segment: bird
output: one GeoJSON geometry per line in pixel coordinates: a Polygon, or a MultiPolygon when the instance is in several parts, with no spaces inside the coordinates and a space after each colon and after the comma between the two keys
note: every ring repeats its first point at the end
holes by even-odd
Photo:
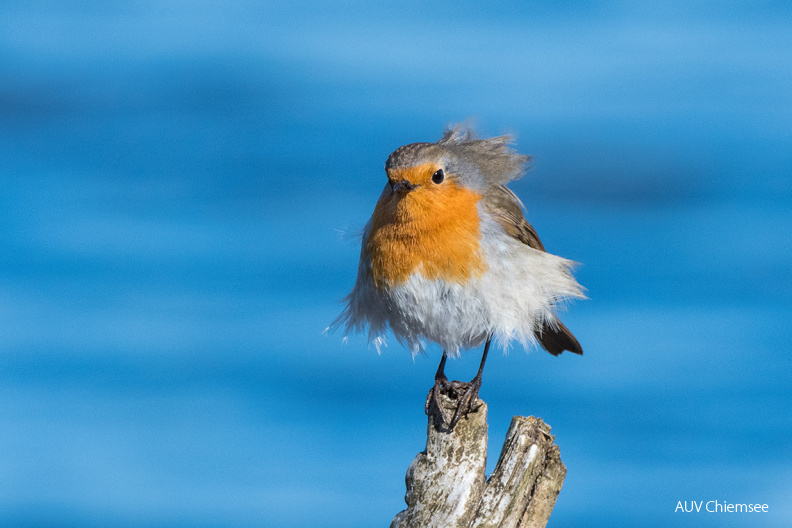
{"type": "Polygon", "coordinates": [[[385,166],[387,180],[372,215],[362,232],[358,271],[353,288],[344,299],[344,309],[328,330],[343,328],[347,335],[366,331],[379,352],[389,330],[414,356],[425,351],[428,343],[437,343],[444,350],[424,409],[434,415],[439,425],[452,431],[460,419],[474,410],[489,349],[493,340],[506,351],[514,341],[529,349],[537,345],[556,357],[565,351],[583,355],[581,344],[557,316],[558,308],[573,299],[585,298],[584,291],[572,275],[576,262],[548,253],[531,224],[525,219],[523,203],[506,184],[523,176],[531,158],[512,149],[514,138],[508,135],[480,139],[469,125],[447,126],[439,141],[405,144],[389,154],[385,166]],[[484,344],[479,370],[471,382],[449,382],[445,374],[446,359],[484,344]],[[452,417],[445,416],[438,399],[443,392],[459,401],[452,417]]]}

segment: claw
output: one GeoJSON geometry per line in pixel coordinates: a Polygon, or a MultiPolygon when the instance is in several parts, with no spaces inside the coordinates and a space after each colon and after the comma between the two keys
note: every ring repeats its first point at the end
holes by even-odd
{"type": "Polygon", "coordinates": [[[436,429],[440,431],[451,432],[462,418],[471,412],[476,411],[480,407],[476,403],[481,382],[478,377],[469,382],[449,381],[444,377],[436,379],[435,384],[428,393],[425,405],[426,415],[434,417],[436,429]],[[452,417],[449,421],[440,399],[441,394],[457,403],[452,417]]]}
{"type": "Polygon", "coordinates": [[[449,425],[449,429],[453,430],[458,422],[462,417],[475,410],[473,406],[474,402],[478,399],[478,393],[481,386],[481,379],[474,378],[470,383],[460,383],[460,388],[466,387],[466,389],[459,400],[458,404],[453,417],[449,425]]]}
{"type": "Polygon", "coordinates": [[[436,376],[434,385],[429,392],[425,404],[425,414],[428,416],[434,416],[436,423],[436,427],[439,429],[443,429],[448,427],[448,423],[439,398],[442,393],[448,387],[449,383],[446,377],[444,376],[436,376]]]}

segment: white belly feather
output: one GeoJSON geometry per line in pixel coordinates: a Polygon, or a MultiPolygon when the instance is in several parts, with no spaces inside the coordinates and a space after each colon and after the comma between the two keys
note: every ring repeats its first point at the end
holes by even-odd
{"type": "MultiPolygon", "coordinates": [[[[490,333],[498,345],[506,349],[513,340],[526,347],[535,342],[534,332],[555,319],[554,312],[559,304],[571,298],[583,298],[582,288],[575,280],[570,272],[573,262],[532,248],[511,237],[480,208],[481,236],[480,246],[488,267],[482,276],[462,284],[426,279],[417,269],[404,284],[381,291],[376,289],[371,279],[369,258],[362,253],[356,284],[348,297],[345,310],[332,326],[344,325],[347,333],[359,331],[368,326],[370,340],[379,348],[389,325],[399,342],[409,347],[413,354],[421,352],[427,341],[436,342],[451,355],[458,355],[461,350],[480,345],[490,333]]],[[[368,225],[363,236],[367,239],[368,225]]]]}

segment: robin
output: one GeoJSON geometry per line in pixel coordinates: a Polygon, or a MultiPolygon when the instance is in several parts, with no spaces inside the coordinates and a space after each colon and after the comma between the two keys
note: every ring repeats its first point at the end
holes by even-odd
{"type": "Polygon", "coordinates": [[[448,129],[437,143],[414,143],[398,147],[387,159],[385,170],[388,181],[364,230],[356,284],[345,299],[346,307],[330,328],[344,327],[347,333],[368,329],[369,340],[379,349],[389,326],[398,341],[416,354],[423,351],[427,342],[436,342],[444,351],[426,405],[426,414],[434,414],[438,423],[452,430],[461,417],[474,410],[490,345],[493,340],[506,349],[514,340],[524,346],[539,344],[554,357],[566,350],[582,355],[580,343],[555,315],[560,302],[585,296],[570,271],[575,263],[547,252],[534,229],[524,218],[521,201],[505,184],[521,177],[530,158],[510,149],[511,136],[478,139],[468,127],[448,129]],[[470,382],[449,382],[444,373],[446,359],[485,343],[478,373],[470,382]],[[437,398],[442,392],[459,401],[451,420],[444,415],[437,398]]]}

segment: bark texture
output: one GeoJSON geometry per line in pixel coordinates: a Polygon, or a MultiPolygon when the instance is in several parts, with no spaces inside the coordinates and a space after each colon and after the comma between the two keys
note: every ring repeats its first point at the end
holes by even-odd
{"type": "MultiPolygon", "coordinates": [[[[390,528],[540,528],[546,525],[564,481],[566,468],[561,461],[559,449],[550,433],[550,427],[539,418],[514,416],[507,433],[497,465],[489,478],[485,478],[487,438],[487,405],[478,399],[473,411],[461,420],[451,433],[430,414],[428,421],[426,450],[418,454],[409,467],[406,476],[406,497],[407,509],[397,514],[390,528]]],[[[439,401],[447,416],[452,415],[457,402],[443,395],[439,401]]]]}

